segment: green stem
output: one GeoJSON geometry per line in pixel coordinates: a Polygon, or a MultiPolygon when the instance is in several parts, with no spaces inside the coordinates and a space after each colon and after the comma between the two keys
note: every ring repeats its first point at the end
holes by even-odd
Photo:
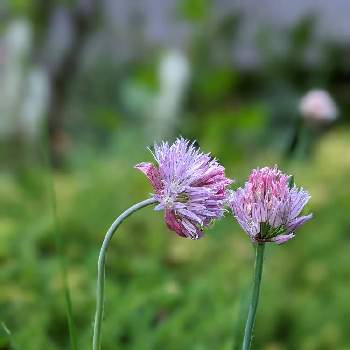
{"type": "Polygon", "coordinates": [[[153,198],[151,198],[135,204],[121,214],[113,223],[107,232],[102,244],[102,246],[99,254],[98,263],[97,287],[96,292],[96,309],[94,325],[93,344],[93,350],[100,350],[101,336],[101,330],[103,314],[104,302],[104,293],[105,271],[105,259],[107,250],[110,242],[115,232],[121,223],[129,216],[138,210],[142,208],[155,203],[157,201],[153,198]]]}
{"type": "Polygon", "coordinates": [[[264,252],[265,244],[263,243],[261,244],[256,244],[256,251],[255,260],[254,275],[252,296],[245,328],[242,350],[249,350],[251,345],[253,329],[254,329],[254,325],[257,307],[258,305],[260,289],[263,268],[264,252]]]}

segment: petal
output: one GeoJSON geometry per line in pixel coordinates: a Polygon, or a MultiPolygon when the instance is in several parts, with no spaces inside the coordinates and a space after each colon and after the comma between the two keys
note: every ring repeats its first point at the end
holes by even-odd
{"type": "Polygon", "coordinates": [[[158,168],[156,167],[151,163],[148,163],[144,162],[138,164],[134,167],[142,172],[146,175],[154,189],[156,193],[159,193],[162,189],[162,184],[158,168]]]}
{"type": "Polygon", "coordinates": [[[181,224],[179,220],[176,217],[174,212],[170,210],[166,210],[165,213],[165,222],[168,228],[173,231],[177,233],[178,235],[183,237],[187,237],[186,234],[183,233],[183,229],[181,224]]]}
{"type": "Polygon", "coordinates": [[[310,197],[309,193],[305,191],[302,189],[298,190],[295,186],[290,192],[291,204],[290,210],[289,217],[290,220],[295,218],[299,215],[303,208],[307,203],[309,201],[310,197]]]}
{"type": "Polygon", "coordinates": [[[202,224],[202,219],[196,215],[196,214],[189,210],[185,209],[181,209],[177,211],[179,212],[178,213],[187,218],[190,220],[197,222],[198,224],[202,224]]]}
{"type": "Polygon", "coordinates": [[[300,217],[290,221],[288,224],[287,228],[287,232],[292,232],[296,230],[297,228],[301,226],[313,217],[313,214],[308,214],[310,215],[302,216],[300,217]]]}
{"type": "Polygon", "coordinates": [[[225,178],[224,175],[224,168],[219,166],[211,168],[210,168],[205,172],[201,174],[200,174],[199,178],[195,180],[192,184],[192,186],[203,186],[208,183],[211,179],[219,175],[223,178],[225,178]]]}
{"type": "Polygon", "coordinates": [[[193,240],[196,240],[202,237],[203,233],[199,228],[190,221],[185,218],[182,218],[181,222],[184,228],[184,230],[183,232],[186,236],[187,237],[193,240]]]}
{"type": "Polygon", "coordinates": [[[278,244],[282,244],[295,237],[294,233],[289,233],[291,234],[282,234],[275,237],[270,240],[278,244]]]}
{"type": "Polygon", "coordinates": [[[157,211],[164,210],[164,208],[165,208],[163,203],[160,203],[154,207],[154,210],[157,211]]]}

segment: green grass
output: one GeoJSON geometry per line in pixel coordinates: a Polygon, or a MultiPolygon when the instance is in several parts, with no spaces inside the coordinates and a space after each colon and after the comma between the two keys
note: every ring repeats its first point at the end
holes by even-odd
{"type": "MultiPolygon", "coordinates": [[[[103,349],[224,349],[231,349],[240,344],[245,294],[251,280],[253,264],[253,251],[248,239],[229,215],[215,225],[205,238],[197,242],[181,239],[165,228],[161,213],[146,208],[127,220],[113,239],[107,258],[105,320],[103,328],[103,349]]],[[[295,239],[282,246],[271,245],[267,247],[260,303],[257,316],[254,343],[255,349],[350,349],[350,336],[348,326],[350,311],[348,296],[350,285],[350,270],[348,266],[350,194],[349,180],[350,160],[346,151],[350,146],[350,131],[338,130],[330,134],[317,146],[315,156],[309,161],[294,161],[286,167],[294,174],[296,183],[302,185],[312,193],[310,211],[314,212],[315,218],[299,231],[295,239]]],[[[60,248],[54,238],[55,225],[45,166],[36,165],[17,173],[3,171],[0,176],[0,319],[11,332],[11,346],[7,333],[0,331],[0,349],[69,349],[70,341],[66,315],[67,310],[60,248]]],[[[93,318],[95,305],[96,264],[99,248],[106,230],[118,214],[132,204],[147,197],[151,190],[145,178],[131,167],[135,162],[150,159],[148,153],[139,145],[131,152],[118,151],[88,156],[54,176],[60,236],[67,269],[67,282],[70,288],[80,350],[91,348],[93,318]]],[[[262,152],[251,159],[247,157],[228,164],[229,174],[243,181],[253,165],[275,164],[280,159],[275,153],[262,152]]]]}

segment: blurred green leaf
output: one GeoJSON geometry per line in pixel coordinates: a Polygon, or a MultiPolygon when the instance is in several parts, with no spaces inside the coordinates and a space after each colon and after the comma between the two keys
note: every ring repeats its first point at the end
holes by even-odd
{"type": "Polygon", "coordinates": [[[10,341],[11,333],[9,329],[7,327],[4,322],[0,322],[0,347],[5,349],[10,346],[10,341]]]}
{"type": "Polygon", "coordinates": [[[210,10],[211,4],[211,0],[181,0],[180,5],[180,13],[186,18],[193,21],[197,21],[202,20],[206,18],[210,10]]]}
{"type": "Polygon", "coordinates": [[[228,68],[223,67],[215,69],[208,69],[199,73],[195,81],[194,86],[194,90],[198,100],[203,102],[205,104],[216,102],[220,99],[228,96],[231,92],[235,85],[237,78],[236,72],[232,68],[226,67],[228,68]]]}

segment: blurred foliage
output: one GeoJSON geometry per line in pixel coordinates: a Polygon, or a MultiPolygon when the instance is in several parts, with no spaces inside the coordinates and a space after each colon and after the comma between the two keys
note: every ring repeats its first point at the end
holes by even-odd
{"type": "MultiPolygon", "coordinates": [[[[253,254],[249,241],[229,215],[211,230],[203,240],[193,242],[179,238],[165,228],[161,213],[146,209],[135,215],[122,225],[113,241],[108,254],[106,309],[103,342],[104,349],[190,349],[229,349],[241,340],[234,337],[239,332],[243,295],[247,293],[252,270],[253,254]]],[[[341,153],[350,146],[350,130],[335,130],[320,143],[313,158],[307,162],[296,161],[286,165],[284,169],[295,174],[297,184],[301,184],[313,194],[310,210],[315,213],[315,219],[298,232],[297,237],[285,246],[268,246],[260,306],[255,335],[255,347],[259,349],[345,349],[348,344],[347,321],[350,316],[348,295],[350,272],[347,266],[349,243],[348,234],[349,188],[346,184],[350,170],[350,158],[341,153]]],[[[1,249],[0,254],[2,287],[0,291],[1,317],[12,332],[19,349],[60,349],[68,347],[67,328],[57,252],[53,237],[52,209],[49,204],[47,182],[48,171],[41,167],[33,167],[14,177],[3,174],[0,181],[1,207],[1,249]]],[[[57,173],[54,179],[65,254],[69,263],[69,279],[78,331],[79,348],[86,349],[90,347],[97,256],[99,247],[105,231],[116,215],[134,202],[144,198],[151,189],[143,177],[131,168],[137,161],[150,159],[150,155],[141,147],[133,147],[134,136],[128,135],[124,141],[117,141],[110,151],[96,156],[92,152],[67,172],[57,173]],[[126,157],[123,148],[128,146],[135,150],[126,157]]],[[[274,164],[279,158],[277,154],[269,152],[255,157],[253,162],[248,155],[239,159],[233,158],[227,166],[229,174],[243,181],[252,165],[274,164]]],[[[222,148],[222,153],[235,154],[231,147],[222,148]]]]}
{"type": "Polygon", "coordinates": [[[210,10],[210,6],[211,2],[210,0],[186,0],[182,1],[179,1],[180,5],[179,7],[179,11],[184,17],[193,22],[194,21],[202,21],[203,19],[208,17],[208,14],[210,10]]]}
{"type": "MultiPolygon", "coordinates": [[[[221,17],[211,16],[212,1],[192,0],[179,2],[177,16],[195,28],[184,49],[191,68],[190,84],[171,134],[196,139],[204,151],[209,151],[227,167],[227,175],[237,180],[236,187],[244,182],[252,167],[279,164],[287,172],[295,175],[296,184],[304,187],[311,192],[310,211],[316,215],[287,245],[268,247],[253,348],[267,350],[291,350],[350,349],[350,336],[348,332],[350,273],[348,266],[350,191],[348,184],[350,171],[349,89],[347,79],[349,75],[348,49],[333,43],[322,43],[318,49],[319,64],[305,64],[308,49],[314,38],[314,18],[308,17],[286,32],[276,33],[265,27],[258,36],[261,65],[245,71],[232,64],[231,49],[241,22],[239,14],[226,13],[221,17]],[[336,97],[343,115],[332,127],[308,128],[302,123],[297,109],[299,97],[314,86],[328,88],[336,97]],[[299,143],[291,147],[296,137],[299,143]]],[[[116,61],[113,56],[102,52],[93,61],[82,57],[69,87],[64,109],[63,137],[60,145],[65,161],[53,174],[60,230],[62,235],[80,349],[90,349],[95,301],[96,261],[104,233],[116,216],[130,205],[147,197],[151,189],[144,177],[132,168],[135,163],[152,159],[146,148],[154,142],[152,112],[160,87],[157,68],[162,50],[152,47],[142,51],[138,46],[128,59],[116,61]]],[[[209,231],[204,239],[194,242],[182,239],[166,229],[160,212],[153,212],[149,208],[137,213],[123,224],[114,238],[107,257],[106,311],[103,332],[103,349],[239,349],[253,264],[253,250],[248,239],[229,214],[209,231]]],[[[8,143],[1,140],[0,158],[3,163],[0,177],[0,350],[69,349],[69,340],[59,254],[55,241],[55,226],[49,186],[51,173],[43,157],[46,151],[41,144],[26,145],[18,138],[8,143]]],[[[37,3],[16,0],[10,3],[13,15],[27,15],[40,30],[45,30],[46,18],[38,18],[37,3]]]]}

